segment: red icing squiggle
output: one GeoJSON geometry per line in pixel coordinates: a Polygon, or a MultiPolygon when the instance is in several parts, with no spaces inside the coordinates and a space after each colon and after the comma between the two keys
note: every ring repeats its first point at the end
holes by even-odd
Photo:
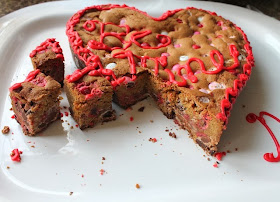
{"type": "Polygon", "coordinates": [[[64,59],[61,47],[60,48],[59,42],[56,41],[55,38],[50,38],[48,39],[40,44],[40,45],[35,48],[37,49],[34,49],[30,54],[31,59],[33,57],[38,53],[45,52],[49,49],[52,49],[56,54],[56,58],[61,58],[64,62],[64,59]]]}
{"type": "MultiPolygon", "coordinates": [[[[83,47],[83,43],[78,33],[74,30],[74,26],[79,23],[81,18],[87,10],[96,9],[100,11],[105,10],[109,10],[113,8],[128,8],[141,13],[156,21],[162,21],[184,9],[168,11],[158,18],[151,17],[146,13],[135,8],[124,5],[109,5],[95,6],[91,6],[79,11],[68,21],[66,33],[67,33],[71,46],[76,55],[86,64],[86,70],[77,70],[70,76],[66,78],[69,82],[73,82],[77,80],[87,73],[91,75],[102,76],[109,80],[114,87],[126,81],[124,77],[116,78],[113,71],[107,71],[105,76],[103,73],[104,68],[102,65],[98,56],[94,55],[90,49],[105,50],[110,51],[120,49],[120,51],[110,55],[114,58],[128,59],[130,66],[130,72],[133,79],[135,79],[136,69],[137,65],[135,61],[136,58],[140,60],[141,67],[147,67],[146,60],[153,60],[155,64],[154,71],[155,75],[159,75],[158,74],[160,64],[163,68],[167,66],[167,57],[163,56],[154,58],[147,56],[139,56],[135,55],[129,50],[127,48],[134,44],[144,49],[158,49],[170,45],[171,40],[168,36],[159,34],[156,37],[159,42],[158,46],[152,47],[146,43],[139,44],[138,40],[152,33],[150,30],[135,31],[130,36],[128,41],[123,40],[130,31],[130,27],[122,23],[119,25],[115,25],[112,23],[105,23],[95,20],[88,20],[83,24],[83,28],[88,31],[91,32],[95,30],[98,23],[100,27],[100,40],[98,41],[90,40],[87,45],[91,49],[83,47]],[[103,43],[105,37],[112,36],[118,39],[123,45],[123,47],[110,47],[103,43]],[[105,26],[109,24],[124,29],[124,31],[119,33],[111,32],[105,32],[105,26]]],[[[217,74],[223,71],[227,71],[231,72],[241,65],[238,60],[239,52],[234,44],[230,44],[229,47],[230,54],[233,58],[234,62],[231,66],[227,67],[224,66],[224,56],[217,50],[210,51],[210,58],[212,63],[216,69],[211,71],[210,70],[206,70],[203,61],[198,58],[189,58],[184,65],[179,66],[176,72],[181,81],[176,81],[175,78],[174,72],[168,69],[163,69],[169,76],[169,83],[187,87],[187,83],[186,78],[189,79],[193,84],[199,81],[189,65],[193,62],[197,62],[200,66],[201,72],[205,74],[217,74]],[[182,68],[186,70],[186,77],[183,76],[181,72],[182,68]],[[217,57],[218,61],[214,58],[217,57]]],[[[217,118],[225,122],[226,124],[230,109],[231,109],[236,97],[244,86],[249,78],[251,73],[251,70],[254,65],[254,60],[251,47],[246,35],[240,28],[235,25],[235,27],[242,35],[246,43],[244,47],[247,53],[247,63],[243,65],[243,73],[238,75],[238,78],[234,80],[234,87],[225,89],[225,97],[221,102],[221,112],[217,114],[217,118]]],[[[205,11],[212,15],[217,16],[215,12],[205,11]]],[[[195,44],[193,46],[194,49],[198,49],[201,47],[195,44]]],[[[182,23],[182,19],[177,19],[177,23],[182,23]]],[[[222,26],[223,22],[219,20],[218,25],[222,26]]],[[[185,9],[195,9],[192,6],[185,9]]],[[[203,25],[199,23],[198,27],[203,27],[203,25]]]]}
{"type": "Polygon", "coordinates": [[[16,83],[9,88],[9,91],[12,91],[17,89],[21,87],[23,82],[29,82],[33,80],[40,72],[40,70],[38,69],[33,71],[32,71],[29,73],[24,81],[20,83],[16,83]]]}
{"type": "Polygon", "coordinates": [[[277,152],[277,157],[274,156],[273,153],[265,153],[264,156],[263,156],[266,161],[271,162],[279,162],[280,160],[280,146],[278,141],[270,128],[267,124],[264,118],[262,117],[267,116],[268,116],[272,118],[278,122],[279,123],[280,123],[280,119],[271,114],[263,111],[259,113],[259,116],[253,113],[249,113],[246,117],[246,120],[250,123],[254,123],[258,120],[267,130],[271,136],[275,144],[277,152]]]}

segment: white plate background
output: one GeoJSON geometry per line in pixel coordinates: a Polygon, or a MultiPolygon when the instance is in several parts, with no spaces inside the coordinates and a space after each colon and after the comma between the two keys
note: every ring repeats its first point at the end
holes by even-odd
{"type": "MultiPolygon", "coordinates": [[[[250,112],[257,113],[264,110],[280,117],[279,89],[280,83],[280,23],[276,20],[258,13],[234,6],[209,2],[191,1],[150,1],[133,1],[124,3],[148,12],[151,16],[159,16],[167,10],[192,6],[213,11],[234,22],[244,30],[251,42],[256,63],[251,79],[235,104],[228,127],[222,138],[219,150],[232,152],[222,160],[218,168],[213,168],[214,159],[207,161],[202,150],[188,137],[187,132],[179,129],[172,121],[165,118],[150,99],[139,103],[130,111],[125,111],[116,107],[118,115],[124,114],[115,121],[86,130],[70,129],[76,123],[69,117],[63,117],[70,125],[57,121],[39,136],[33,137],[24,136],[20,127],[15,120],[10,118],[13,114],[8,96],[8,89],[11,84],[23,80],[32,67],[29,54],[34,48],[47,38],[55,37],[60,43],[64,52],[66,64],[66,74],[70,74],[75,68],[71,55],[65,30],[65,24],[75,12],[89,5],[107,3],[107,1],[98,2],[88,1],[63,1],[42,4],[19,10],[0,19],[0,80],[1,90],[0,94],[1,130],[6,124],[12,129],[9,135],[0,135],[0,201],[113,201],[151,201],[156,202],[183,201],[270,201],[279,199],[280,175],[280,163],[268,163],[262,157],[265,152],[276,152],[274,144],[268,133],[260,123],[250,124],[246,122],[245,117],[250,112]],[[15,147],[23,151],[21,163],[11,162],[9,154],[15,147]],[[165,130],[167,126],[177,134],[177,139],[170,138],[165,130]],[[150,137],[159,139],[156,143],[148,142],[150,137]],[[142,106],[146,107],[143,113],[136,111],[142,106]],[[107,172],[101,177],[99,169],[103,169],[107,172]],[[134,122],[129,121],[130,116],[134,116],[134,122]],[[140,184],[140,189],[135,188],[136,183],[140,184]],[[102,157],[107,158],[102,165],[102,157]],[[69,192],[74,192],[70,197],[69,192]]],[[[271,119],[266,120],[280,141],[280,125],[271,119]]],[[[61,106],[68,106],[67,100],[63,98],[61,106]]]]}

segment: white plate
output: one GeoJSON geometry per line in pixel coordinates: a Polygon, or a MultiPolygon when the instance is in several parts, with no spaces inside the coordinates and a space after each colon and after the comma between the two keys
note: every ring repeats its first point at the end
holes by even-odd
{"type": "MultiPolygon", "coordinates": [[[[10,126],[12,134],[0,136],[0,163],[2,171],[0,175],[0,201],[77,201],[147,201],[264,201],[270,201],[279,197],[280,177],[280,163],[268,163],[262,157],[265,152],[275,152],[275,146],[266,130],[260,123],[250,124],[246,122],[245,117],[250,112],[258,113],[263,110],[270,112],[279,117],[280,56],[280,23],[272,18],[239,7],[209,2],[184,2],[180,1],[164,2],[147,2],[139,1],[126,3],[146,11],[151,15],[160,16],[165,10],[192,6],[214,11],[242,27],[250,40],[256,60],[256,64],[251,79],[239,98],[233,109],[228,128],[224,133],[220,147],[222,151],[230,150],[217,169],[212,166],[216,159],[208,161],[201,149],[193,143],[185,131],[179,129],[172,121],[165,118],[150,99],[137,104],[132,111],[125,111],[116,107],[118,115],[123,114],[115,121],[83,131],[76,128],[73,119],[64,116],[70,125],[57,121],[39,136],[29,137],[23,135],[20,127],[15,120],[10,118],[13,114],[8,96],[8,87],[17,81],[22,81],[32,67],[29,55],[30,51],[47,38],[54,37],[59,41],[64,51],[66,63],[66,74],[70,73],[75,69],[65,33],[65,24],[72,14],[94,2],[67,2],[52,2],[29,7],[8,15],[0,19],[0,82],[2,90],[0,94],[1,128],[6,125],[10,126]],[[11,162],[9,154],[15,147],[23,151],[21,163],[11,162]],[[165,131],[166,127],[173,130],[177,135],[177,139],[171,138],[165,131]],[[159,142],[153,143],[147,140],[151,138],[157,138],[159,142]],[[146,107],[143,113],[136,111],[141,106],[146,107]],[[106,173],[100,176],[100,169],[104,169],[106,173]],[[134,122],[129,121],[130,116],[134,116],[134,122]],[[139,189],[134,188],[137,183],[142,187],[139,189]],[[106,159],[102,165],[102,156],[106,159]]],[[[266,121],[280,140],[279,124],[269,119],[266,121]]],[[[68,106],[67,100],[63,98],[61,106],[68,106]]]]}

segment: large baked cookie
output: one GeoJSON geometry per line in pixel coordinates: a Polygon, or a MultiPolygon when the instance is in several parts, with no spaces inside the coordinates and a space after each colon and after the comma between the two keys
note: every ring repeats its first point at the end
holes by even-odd
{"type": "MultiPolygon", "coordinates": [[[[189,131],[191,138],[207,152],[213,155],[216,151],[222,133],[225,129],[232,105],[249,78],[254,62],[252,51],[246,36],[242,30],[231,22],[219,16],[215,13],[194,8],[179,9],[165,12],[160,18],[154,18],[141,11],[125,5],[103,5],[88,7],[75,13],[68,22],[66,31],[75,62],[78,68],[73,74],[66,77],[65,87],[71,100],[70,104],[72,113],[84,114],[84,118],[101,115],[94,109],[81,112],[79,106],[106,93],[101,90],[102,94],[99,93],[101,86],[97,88],[99,94],[95,95],[96,89],[92,87],[97,85],[86,82],[84,77],[88,76],[104,78],[110,83],[113,90],[113,101],[125,108],[150,95],[154,98],[159,107],[168,118],[173,118],[176,123],[189,131]],[[77,99],[72,98],[75,92],[77,99]],[[87,91],[83,90],[86,85],[87,91]],[[79,86],[83,86],[82,91],[79,86]]],[[[94,126],[95,122],[83,126],[83,128],[94,126]]],[[[109,88],[107,83],[105,88],[109,88]]],[[[110,107],[107,111],[112,111],[110,107]]]]}

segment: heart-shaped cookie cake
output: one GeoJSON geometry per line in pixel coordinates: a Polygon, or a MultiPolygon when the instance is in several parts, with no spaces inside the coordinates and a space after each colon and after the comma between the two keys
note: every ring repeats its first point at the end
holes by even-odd
{"type": "Polygon", "coordinates": [[[66,31],[75,62],[78,68],[72,75],[67,75],[64,84],[72,115],[82,129],[94,126],[96,123],[115,119],[115,112],[112,108],[112,100],[120,106],[126,108],[149,96],[153,97],[161,111],[169,118],[188,131],[191,138],[207,152],[212,155],[216,153],[222,132],[226,127],[227,121],[234,102],[250,76],[254,61],[251,48],[244,32],[233,23],[219,16],[215,13],[194,8],[179,9],[165,12],[160,18],[154,18],[135,8],[124,5],[103,5],[88,7],[74,14],[68,22],[66,31]]]}

